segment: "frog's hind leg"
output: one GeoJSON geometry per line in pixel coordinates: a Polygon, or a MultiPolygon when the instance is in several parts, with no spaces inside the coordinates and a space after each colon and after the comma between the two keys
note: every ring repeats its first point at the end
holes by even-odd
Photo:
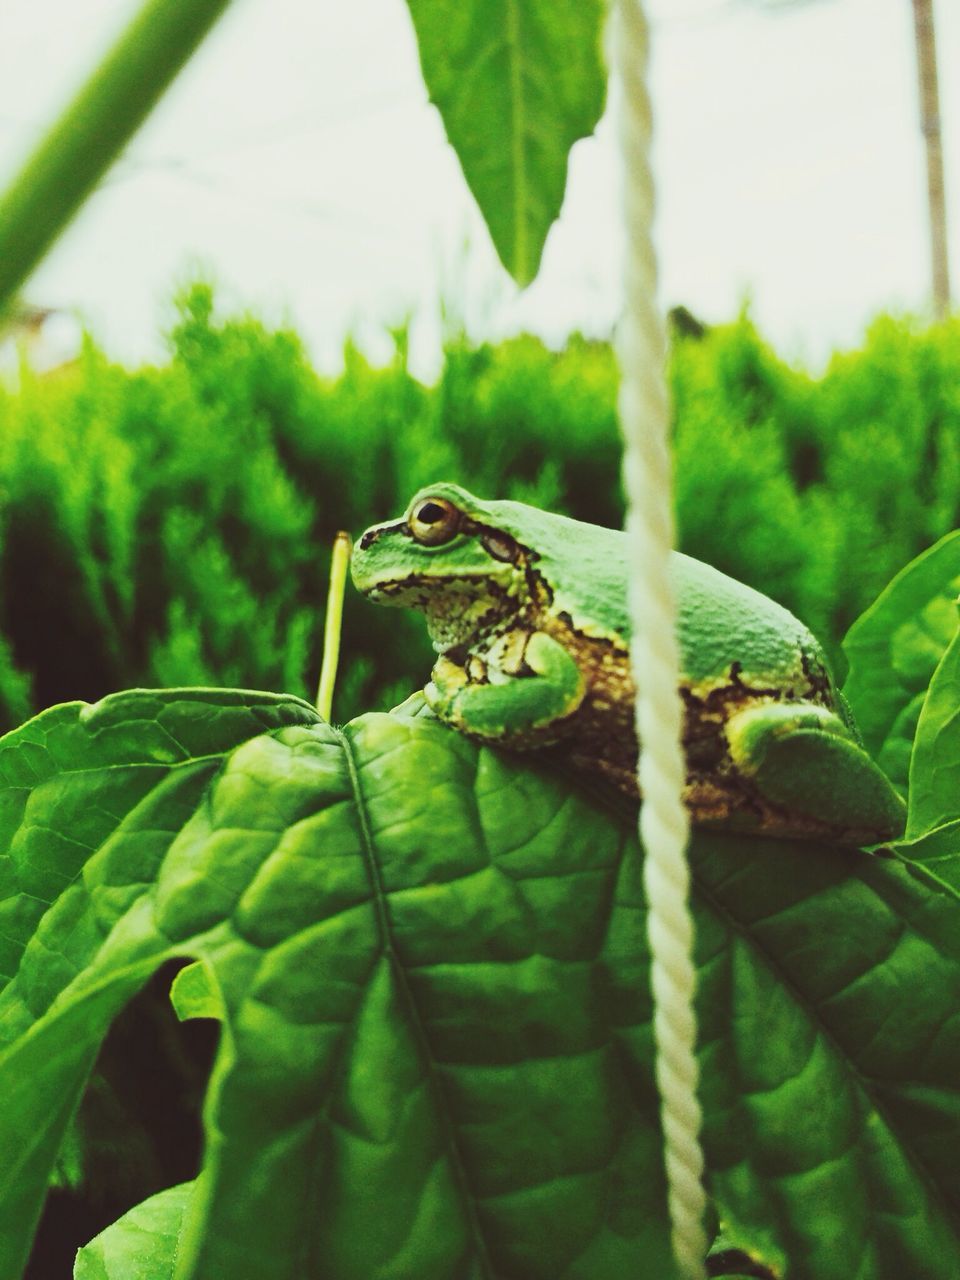
{"type": "Polygon", "coordinates": [[[887,778],[857,742],[852,729],[831,709],[812,703],[769,703],[752,704],[735,713],[724,726],[732,765],[743,784],[784,816],[788,825],[794,816],[800,829],[807,823],[811,833],[828,831],[839,840],[858,843],[874,843],[902,833],[906,808],[887,778]]]}

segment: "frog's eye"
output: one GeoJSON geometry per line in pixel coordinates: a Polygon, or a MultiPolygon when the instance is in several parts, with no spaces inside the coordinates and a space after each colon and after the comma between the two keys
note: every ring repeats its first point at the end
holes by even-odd
{"type": "Polygon", "coordinates": [[[420,543],[431,546],[442,544],[450,540],[458,532],[461,516],[460,510],[446,499],[438,496],[425,498],[417,503],[408,517],[408,526],[415,539],[420,543]]]}

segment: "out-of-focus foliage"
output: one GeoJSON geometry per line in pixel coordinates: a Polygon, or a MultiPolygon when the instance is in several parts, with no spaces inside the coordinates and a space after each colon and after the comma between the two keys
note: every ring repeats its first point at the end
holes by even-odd
{"type": "MultiPolygon", "coordinates": [[[[529,335],[490,346],[452,337],[437,384],[427,388],[407,371],[405,332],[397,331],[393,363],[376,369],[349,343],[340,377],[318,377],[293,332],[270,332],[254,317],[217,320],[210,287],[196,284],[183,294],[167,365],[130,372],[111,364],[92,342],[76,364],[44,377],[24,373],[19,390],[0,394],[0,727],[7,728],[48,704],[138,685],[208,684],[279,689],[311,697],[318,669],[329,546],[337,528],[352,530],[401,511],[415,488],[434,479],[454,479],[482,495],[518,498],[599,523],[620,524],[619,447],[615,417],[616,369],[609,346],[574,336],[557,354],[529,335]]],[[[734,324],[674,337],[670,371],[675,405],[678,521],[682,548],[774,596],[821,633],[834,655],[846,628],[905,563],[960,520],[960,321],[926,329],[885,317],[875,323],[862,350],[837,357],[819,380],[784,365],[743,315],[734,324]]],[[[372,607],[349,593],[345,621],[345,670],[334,707],[338,719],[398,701],[424,678],[432,658],[418,619],[372,607]]]]}
{"type": "Polygon", "coordinates": [[[710,331],[704,340],[680,342],[673,351],[672,380],[677,422],[677,504],[682,548],[774,596],[809,623],[834,651],[843,634],[898,570],[960,520],[960,322],[927,328],[882,316],[870,328],[863,349],[835,357],[819,380],[788,367],[764,344],[745,315],[735,325],[710,331]]]}
{"type": "Polygon", "coordinates": [[[51,127],[38,141],[31,155],[6,190],[0,189],[0,313],[4,312],[14,295],[73,217],[227,6],[228,0],[193,0],[189,5],[173,0],[148,0],[51,127]]]}

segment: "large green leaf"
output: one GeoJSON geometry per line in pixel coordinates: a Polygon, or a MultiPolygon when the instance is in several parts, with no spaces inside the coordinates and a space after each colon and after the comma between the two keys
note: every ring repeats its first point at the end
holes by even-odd
{"type": "Polygon", "coordinates": [[[948,646],[933,675],[919,716],[911,762],[907,828],[905,834],[908,839],[916,839],[960,818],[960,631],[948,646]]]}
{"type": "Polygon", "coordinates": [[[522,286],[536,276],[548,230],[561,209],[566,180],[568,153],[574,142],[592,132],[603,109],[606,78],[601,47],[605,0],[407,0],[417,37],[422,70],[430,98],[440,111],[449,140],[458,156],[467,182],[478,203],[502,262],[522,286]]]}
{"type": "Polygon", "coordinates": [[[957,630],[957,597],[960,592],[960,530],[946,536],[898,573],[873,604],[853,625],[843,643],[851,668],[843,691],[854,711],[867,748],[904,795],[907,791],[911,752],[921,707],[933,673],[957,630]]]}
{"type": "Polygon", "coordinates": [[[931,873],[960,892],[960,820],[954,820],[914,838],[898,841],[892,846],[898,853],[916,862],[922,863],[931,873]]]}
{"type": "Polygon", "coordinates": [[[267,694],[186,690],[163,693],[135,692],[94,705],[70,704],[48,711],[0,740],[0,1075],[0,1151],[15,1153],[0,1163],[0,1278],[18,1277],[22,1252],[28,1243],[61,1136],[100,1043],[116,1013],[152,973],[170,946],[144,914],[145,900],[174,837],[201,800],[225,753],[247,738],[280,725],[315,721],[308,704],[267,694]],[[65,988],[72,996],[57,1002],[65,988]]]}
{"type": "Polygon", "coordinates": [[[131,1210],[78,1253],[74,1271],[75,1280],[163,1280],[172,1275],[176,1261],[180,1230],[187,1205],[194,1190],[194,1184],[188,1183],[171,1188],[151,1197],[131,1210]]]}
{"type": "MultiPolygon", "coordinates": [[[[0,1280],[16,1278],[61,1134],[98,1044],[119,1007],[166,957],[190,955],[203,963],[179,994],[204,1013],[214,987],[222,996],[222,1043],[207,1098],[205,1168],[185,1207],[175,1277],[487,1280],[669,1276],[639,856],[631,829],[557,778],[477,747],[429,719],[369,715],[335,732],[298,701],[205,692],[119,696],[93,708],[60,708],[0,742],[12,863],[9,887],[43,888],[46,904],[0,1002],[0,1149],[17,1157],[0,1175],[0,1280]]],[[[960,1279],[960,923],[955,892],[910,863],[810,844],[700,835],[692,842],[706,1139],[712,1191],[730,1242],[804,1277],[960,1279]]],[[[88,1256],[122,1258],[122,1230],[88,1256]]],[[[162,1214],[154,1257],[170,1246],[170,1219],[162,1214]]]]}
{"type": "Polygon", "coordinates": [[[8,906],[27,946],[0,1002],[6,1049],[0,1058],[0,1149],[23,1153],[16,1166],[0,1172],[0,1277],[16,1276],[64,1125],[110,1019],[168,956],[196,955],[214,972],[225,1003],[223,1043],[209,1092],[206,1167],[182,1240],[178,1275],[263,1277],[488,1276],[498,1269],[531,1275],[617,1275],[644,1256],[669,1275],[655,1108],[638,1104],[650,1066],[616,1045],[625,1009],[592,1000],[603,966],[597,954],[625,843],[620,828],[577,831],[579,807],[565,802],[561,787],[517,781],[491,756],[479,771],[475,748],[428,722],[373,717],[336,734],[301,703],[248,695],[172,694],[117,697],[95,708],[60,708],[2,741],[0,757],[10,756],[8,906]],[[47,885],[32,938],[21,915],[37,884],[47,885]],[[90,818],[79,847],[73,836],[80,814],[90,818]]]}

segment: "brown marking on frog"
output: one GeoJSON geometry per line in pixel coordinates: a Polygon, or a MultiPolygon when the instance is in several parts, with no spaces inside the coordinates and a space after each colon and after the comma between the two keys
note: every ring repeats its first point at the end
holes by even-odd
{"type": "MultiPolygon", "coordinates": [[[[489,604],[473,618],[471,632],[445,649],[436,665],[445,668],[444,679],[462,685],[489,683],[490,663],[506,675],[521,678],[535,674],[525,660],[526,647],[535,631],[543,631],[557,641],[573,657],[587,684],[583,699],[573,711],[543,727],[513,734],[504,749],[520,751],[544,749],[591,775],[599,777],[632,799],[638,800],[634,719],[635,692],[626,647],[613,640],[580,634],[567,614],[551,612],[552,592],[535,567],[540,556],[502,531],[465,515],[460,529],[464,534],[479,536],[493,559],[512,564],[517,574],[511,588],[466,574],[428,581],[417,575],[384,586],[384,593],[406,597],[405,602],[446,623],[485,594],[489,604]]],[[[773,702],[814,702],[848,719],[821,657],[801,648],[796,685],[780,687],[748,684],[737,661],[719,681],[679,685],[684,705],[683,744],[687,769],[684,798],[694,824],[812,838],[836,838],[836,828],[769,803],[739,772],[731,759],[725,728],[731,717],[745,706],[773,702]]],[[[380,532],[410,532],[403,521],[380,532]]]]}
{"type": "MultiPolygon", "coordinates": [[[[552,612],[552,590],[536,570],[537,553],[472,520],[463,531],[496,537],[495,557],[512,562],[526,589],[515,596],[494,582],[486,585],[494,599],[475,633],[463,644],[447,650],[440,662],[456,665],[463,684],[488,684],[491,665],[515,679],[535,675],[525,660],[526,647],[536,630],[548,634],[570,654],[584,677],[586,689],[577,708],[541,727],[513,734],[503,748],[513,751],[546,750],[571,766],[603,780],[633,800],[639,799],[636,771],[637,745],[634,723],[635,689],[626,648],[615,640],[581,634],[568,614],[552,612]]],[[[731,758],[725,728],[731,717],[745,706],[777,702],[815,702],[842,715],[826,668],[820,659],[802,650],[795,684],[782,687],[748,682],[738,661],[717,681],[679,685],[684,705],[683,742],[687,773],[684,797],[693,823],[733,830],[769,832],[800,837],[836,837],[835,826],[793,813],[766,800],[740,772],[731,758]]]]}
{"type": "MultiPolygon", "coordinates": [[[[638,799],[634,718],[635,689],[626,649],[613,640],[581,635],[568,617],[526,603],[502,630],[492,634],[483,652],[507,673],[521,678],[530,671],[521,657],[531,635],[539,629],[552,637],[571,655],[587,682],[583,699],[571,713],[544,726],[511,736],[507,750],[546,749],[578,770],[598,776],[632,799],[638,799]]],[[[836,710],[829,678],[804,666],[795,686],[784,689],[744,680],[741,663],[735,661],[722,679],[696,687],[682,682],[680,690],[684,705],[683,744],[688,773],[684,797],[694,823],[747,831],[762,830],[813,837],[836,834],[834,827],[789,812],[763,798],[739,772],[730,755],[725,726],[733,715],[747,705],[788,701],[814,702],[836,710]]]]}

